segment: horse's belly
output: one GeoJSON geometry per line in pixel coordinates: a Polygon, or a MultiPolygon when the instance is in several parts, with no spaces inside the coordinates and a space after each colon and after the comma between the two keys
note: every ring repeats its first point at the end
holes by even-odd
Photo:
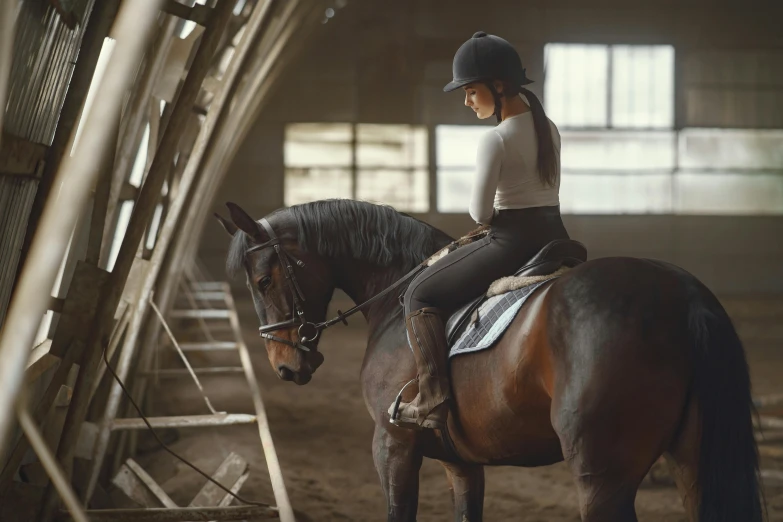
{"type": "Polygon", "coordinates": [[[550,423],[548,412],[531,412],[531,414],[491,415],[470,423],[470,427],[456,428],[452,434],[456,448],[470,460],[490,465],[509,465],[530,467],[547,465],[562,461],[563,457],[559,439],[550,423]]]}

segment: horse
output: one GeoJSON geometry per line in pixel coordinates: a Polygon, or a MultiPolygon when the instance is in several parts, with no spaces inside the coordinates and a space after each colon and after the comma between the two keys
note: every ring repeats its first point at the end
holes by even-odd
{"type": "MultiPolygon", "coordinates": [[[[388,292],[361,309],[370,329],[360,376],[365,404],[374,422],[373,458],[387,502],[388,522],[415,521],[417,511],[420,467],[424,457],[439,461],[447,471],[456,522],[482,521],[485,466],[544,466],[565,460],[575,478],[582,522],[636,522],[634,502],[639,485],[660,455],[665,458],[691,522],[762,522],[762,512],[749,373],[743,346],[725,310],[706,286],[682,268],[660,261],[626,257],[587,260],[539,287],[527,300],[498,342],[490,349],[451,358],[452,411],[445,431],[402,429],[391,424],[387,410],[402,387],[417,375],[407,341],[398,292],[388,292]]],[[[280,378],[305,386],[323,361],[313,323],[324,320],[334,289],[342,289],[355,303],[364,303],[452,240],[446,233],[390,207],[350,200],[326,200],[279,209],[257,222],[236,204],[227,203],[231,219],[217,218],[232,237],[227,257],[227,271],[244,273],[263,332],[275,329],[276,335],[264,334],[269,361],[280,378]]]]}

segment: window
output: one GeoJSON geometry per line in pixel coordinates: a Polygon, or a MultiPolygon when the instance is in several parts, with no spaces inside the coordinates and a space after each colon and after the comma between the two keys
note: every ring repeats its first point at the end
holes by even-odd
{"type": "MultiPolygon", "coordinates": [[[[699,129],[641,131],[600,130],[561,130],[561,151],[562,179],[560,193],[561,208],[564,213],[579,214],[677,214],[738,215],[783,214],[783,130],[699,129]]],[[[477,139],[488,129],[483,126],[444,126],[436,127],[437,161],[437,208],[439,212],[466,213],[473,181],[477,139]]]]}
{"type": "Polygon", "coordinates": [[[549,117],[562,128],[586,128],[659,129],[672,128],[674,121],[674,50],[672,46],[646,46],[562,44],[546,44],[545,49],[545,88],[544,97],[549,117]]]}
{"type": "Polygon", "coordinates": [[[665,214],[783,214],[783,131],[723,129],[674,129],[674,49],[670,46],[643,46],[550,44],[545,47],[546,82],[544,87],[546,112],[561,130],[562,179],[560,196],[563,212],[590,214],[652,213],[665,214]]]}
{"type": "Polygon", "coordinates": [[[427,134],[426,127],[406,125],[304,123],[287,125],[285,141],[285,202],[287,206],[326,198],[352,198],[390,205],[401,211],[427,212],[429,200],[427,134]]]}
{"type": "Polygon", "coordinates": [[[436,127],[437,197],[437,211],[447,213],[466,213],[469,207],[470,195],[473,183],[478,140],[483,133],[487,132],[488,128],[484,126],[441,125],[436,127]]]}

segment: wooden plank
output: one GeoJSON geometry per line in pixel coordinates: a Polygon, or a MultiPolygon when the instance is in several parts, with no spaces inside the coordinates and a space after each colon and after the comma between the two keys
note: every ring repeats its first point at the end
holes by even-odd
{"type": "Polygon", "coordinates": [[[230,321],[237,340],[240,357],[250,389],[256,415],[258,430],[270,478],[276,505],[280,511],[280,517],[283,522],[295,521],[293,509],[286,489],[282,472],[274,445],[265,408],[260,389],[247,348],[243,342],[241,329],[232,294],[228,292],[226,296],[226,304],[231,312],[230,321]]]}
{"type": "MultiPolygon", "coordinates": [[[[60,386],[66,383],[74,361],[81,355],[83,344],[77,341],[70,345],[62,361],[55,372],[46,390],[36,406],[33,416],[36,423],[41,424],[55,401],[60,390],[60,386]]],[[[17,440],[15,447],[6,462],[0,477],[0,492],[12,483],[15,474],[22,462],[25,454],[29,448],[29,442],[24,436],[17,440]]]]}
{"type": "Polygon", "coordinates": [[[92,458],[94,446],[99,428],[94,422],[84,422],[81,427],[75,450],[75,456],[87,460],[91,460],[92,458]]]}
{"type": "MultiPolygon", "coordinates": [[[[246,471],[235,483],[229,490],[235,495],[239,492],[242,487],[249,477],[249,471],[246,471]]],[[[218,506],[222,507],[229,506],[234,499],[234,496],[227,494],[225,494],[218,505],[218,506]]]]}
{"type": "MultiPolygon", "coordinates": [[[[78,522],[89,522],[74,492],[70,483],[56,461],[54,455],[45,442],[35,422],[21,401],[17,405],[17,416],[23,432],[50,478],[50,483],[46,491],[55,492],[60,497],[74,519],[78,522]]],[[[47,521],[48,517],[39,517],[40,520],[47,521]]],[[[46,492],[42,504],[46,504],[46,492]]]]}
{"type": "Polygon", "coordinates": [[[183,351],[212,351],[237,350],[237,343],[232,341],[217,341],[215,342],[206,342],[184,343],[179,344],[183,351]]]}
{"type": "Polygon", "coordinates": [[[146,471],[133,460],[130,458],[126,460],[126,464],[131,471],[139,478],[154,496],[167,508],[176,508],[178,507],[171,499],[146,471]]]}
{"type": "Polygon", "coordinates": [[[47,339],[33,348],[28,359],[26,371],[30,372],[31,367],[35,365],[38,361],[48,355],[51,348],[52,343],[52,339],[47,339]]]}
{"type": "Polygon", "coordinates": [[[201,37],[204,31],[204,27],[198,26],[184,39],[176,38],[172,41],[167,55],[165,64],[153,88],[152,95],[169,103],[172,102],[185,72],[186,67],[195,45],[201,37]]]}
{"type": "MultiPolygon", "coordinates": [[[[64,424],[68,406],[70,402],[72,394],[72,388],[66,385],[62,385],[52,406],[45,420],[42,430],[42,435],[46,444],[50,448],[54,448],[57,444],[64,424]]],[[[21,473],[26,477],[26,481],[34,485],[43,487],[47,485],[48,481],[48,476],[40,461],[36,461],[22,467],[21,473]]]]}
{"type": "Polygon", "coordinates": [[[162,503],[158,500],[133,471],[124,463],[120,468],[118,472],[112,480],[112,483],[126,495],[130,499],[141,506],[148,508],[157,507],[161,507],[162,503]]]}
{"type": "Polygon", "coordinates": [[[183,318],[193,318],[216,319],[225,319],[229,318],[229,311],[225,309],[198,309],[194,310],[186,309],[181,309],[179,310],[173,310],[169,313],[169,317],[178,319],[183,318]]]}
{"type": "MultiPolygon", "coordinates": [[[[147,419],[153,428],[182,428],[215,427],[245,424],[253,424],[256,420],[256,416],[247,414],[230,414],[220,413],[216,415],[169,416],[167,417],[152,417],[147,419]]],[[[141,418],[126,418],[124,419],[116,419],[111,424],[111,431],[146,429],[148,428],[141,418]]]]}
{"type": "MultiPolygon", "coordinates": [[[[99,510],[87,510],[86,514],[91,522],[177,522],[218,520],[225,521],[233,521],[267,519],[278,519],[278,512],[275,508],[267,506],[243,506],[185,508],[171,509],[166,508],[148,509],[121,509],[99,510]]],[[[67,513],[61,512],[57,519],[62,522],[73,520],[67,513]]]]}
{"type": "MultiPolygon", "coordinates": [[[[233,452],[231,452],[211,477],[216,481],[227,488],[232,488],[240,479],[245,473],[248,468],[248,462],[237,454],[233,452]]],[[[199,492],[190,503],[188,507],[202,507],[217,506],[227,493],[208,480],[199,492]]]]}
{"type": "MultiPolygon", "coordinates": [[[[243,374],[245,370],[241,367],[211,367],[209,368],[194,368],[194,372],[198,375],[203,376],[218,376],[243,374]]],[[[172,378],[189,377],[190,373],[185,369],[162,369],[158,370],[146,371],[139,372],[139,374],[146,377],[167,378],[172,378]]]]}

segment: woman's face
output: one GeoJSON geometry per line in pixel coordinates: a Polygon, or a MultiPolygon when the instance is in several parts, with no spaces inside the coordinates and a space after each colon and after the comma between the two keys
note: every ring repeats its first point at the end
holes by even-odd
{"type": "Polygon", "coordinates": [[[465,105],[473,110],[479,119],[485,119],[494,115],[495,109],[495,103],[491,92],[485,83],[472,83],[467,85],[463,88],[465,92],[465,105]]]}

